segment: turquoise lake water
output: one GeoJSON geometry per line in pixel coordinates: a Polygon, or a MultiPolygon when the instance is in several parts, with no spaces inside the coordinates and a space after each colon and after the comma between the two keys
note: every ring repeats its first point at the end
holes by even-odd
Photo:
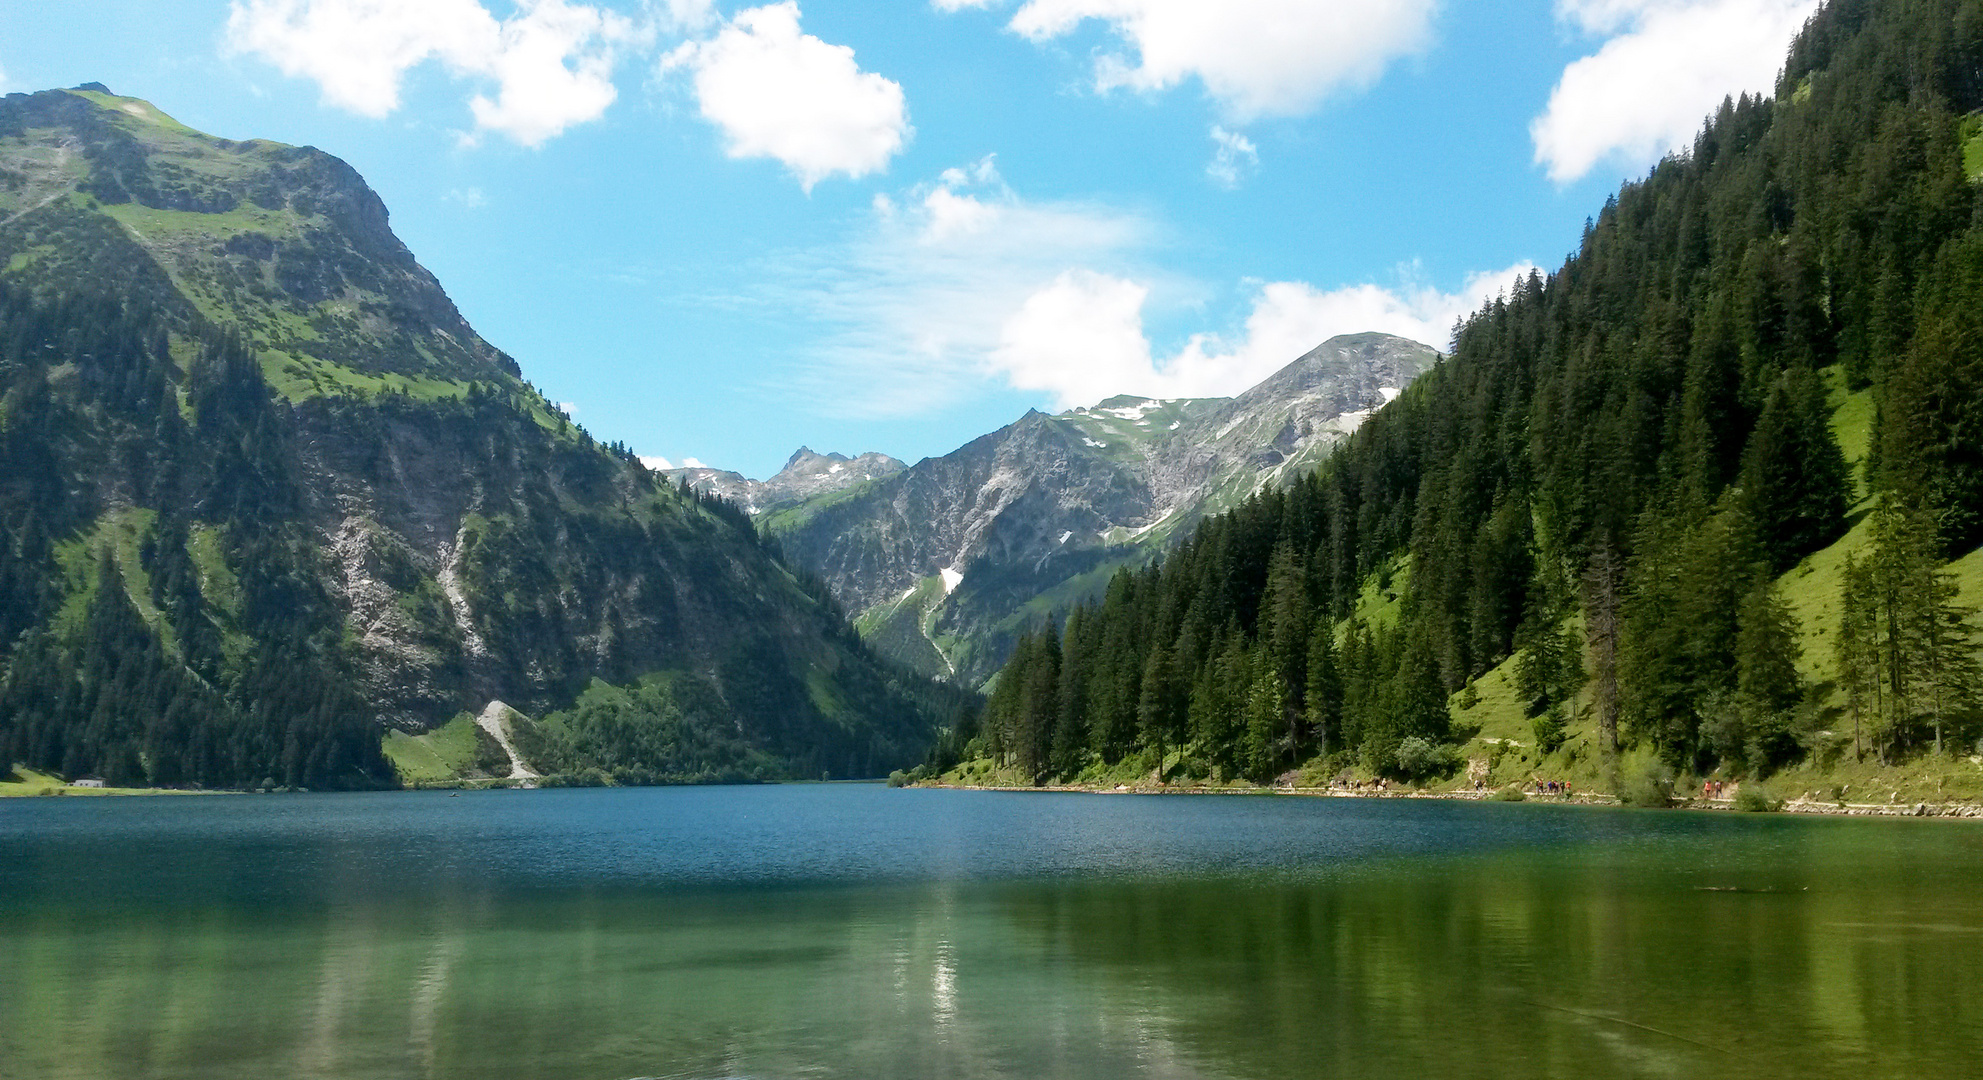
{"type": "Polygon", "coordinates": [[[0,1078],[85,1077],[561,1078],[1320,1077],[1983,1077],[1983,828],[1974,822],[1846,820],[1398,800],[1017,794],[817,785],[784,787],[0,801],[0,1078]]]}

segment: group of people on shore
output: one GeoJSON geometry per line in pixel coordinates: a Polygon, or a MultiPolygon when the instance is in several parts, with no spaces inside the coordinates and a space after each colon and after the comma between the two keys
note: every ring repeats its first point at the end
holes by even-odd
{"type": "Polygon", "coordinates": [[[1702,791],[1702,799],[1719,800],[1726,797],[1727,782],[1711,779],[1703,782],[1702,791]]]}

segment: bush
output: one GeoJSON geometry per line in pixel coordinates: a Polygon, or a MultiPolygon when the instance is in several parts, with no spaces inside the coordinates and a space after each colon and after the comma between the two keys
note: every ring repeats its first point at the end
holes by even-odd
{"type": "Polygon", "coordinates": [[[1491,801],[1514,802],[1521,802],[1526,800],[1526,795],[1519,786],[1512,785],[1494,791],[1489,797],[1491,801]]]}
{"type": "Polygon", "coordinates": [[[1459,757],[1454,747],[1433,743],[1421,737],[1413,736],[1402,739],[1393,755],[1398,771],[1409,779],[1416,780],[1449,772],[1459,764],[1459,757]]]}
{"type": "Polygon", "coordinates": [[[1774,798],[1769,789],[1754,781],[1739,785],[1734,802],[1737,810],[1745,812],[1775,812],[1781,810],[1784,804],[1782,799],[1774,798]]]}
{"type": "Polygon", "coordinates": [[[1532,730],[1539,753],[1546,755],[1553,752],[1561,746],[1566,736],[1565,729],[1559,710],[1553,709],[1532,719],[1532,730]]]}

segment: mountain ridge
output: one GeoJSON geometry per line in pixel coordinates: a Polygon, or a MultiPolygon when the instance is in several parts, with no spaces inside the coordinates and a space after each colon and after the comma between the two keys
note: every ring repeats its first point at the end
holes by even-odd
{"type": "MultiPolygon", "coordinates": [[[[748,502],[760,525],[794,561],[821,576],[880,650],[927,673],[980,681],[1002,662],[1004,650],[1046,602],[1062,602],[1090,595],[1111,568],[1141,562],[1203,517],[1310,470],[1361,421],[1437,362],[1436,350],[1395,336],[1367,333],[1332,337],[1233,398],[1161,399],[1119,394],[1087,407],[1049,414],[1035,410],[948,453],[778,505],[748,502]]],[[[674,475],[699,489],[734,498],[738,484],[678,470],[674,475]]]]}
{"type": "Polygon", "coordinates": [[[377,786],[392,781],[379,747],[386,729],[423,732],[502,700],[536,718],[511,727],[536,771],[643,782],[879,775],[920,755],[945,693],[880,662],[859,642],[833,602],[725,504],[685,492],[644,468],[624,446],[599,444],[520,377],[515,361],[479,337],[390,229],[384,205],[350,166],[318,150],[193,133],[150,104],[93,88],[0,98],[0,596],[0,753],[36,768],[127,782],[221,786],[377,786]]]}

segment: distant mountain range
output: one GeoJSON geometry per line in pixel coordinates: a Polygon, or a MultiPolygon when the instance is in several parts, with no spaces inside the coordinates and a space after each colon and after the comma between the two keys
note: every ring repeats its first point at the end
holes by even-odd
{"type": "Polygon", "coordinates": [[[949,454],[908,466],[878,453],[853,459],[801,450],[778,475],[761,483],[716,470],[675,470],[669,475],[744,506],[794,562],[822,576],[877,650],[924,671],[976,684],[995,672],[1018,634],[1056,609],[1099,592],[1114,569],[1146,560],[1206,517],[1237,505],[1252,494],[1310,470],[1368,416],[1437,362],[1438,354],[1426,345],[1380,333],[1333,337],[1238,397],[1163,400],[1124,396],[1055,415],[1034,412],[949,454]]]}
{"type": "Polygon", "coordinates": [[[862,482],[889,476],[906,469],[904,463],[883,453],[867,453],[853,459],[839,453],[820,454],[801,446],[778,473],[766,481],[753,481],[735,472],[699,466],[666,470],[671,479],[686,480],[696,489],[732,502],[754,515],[778,511],[862,482]]]}

